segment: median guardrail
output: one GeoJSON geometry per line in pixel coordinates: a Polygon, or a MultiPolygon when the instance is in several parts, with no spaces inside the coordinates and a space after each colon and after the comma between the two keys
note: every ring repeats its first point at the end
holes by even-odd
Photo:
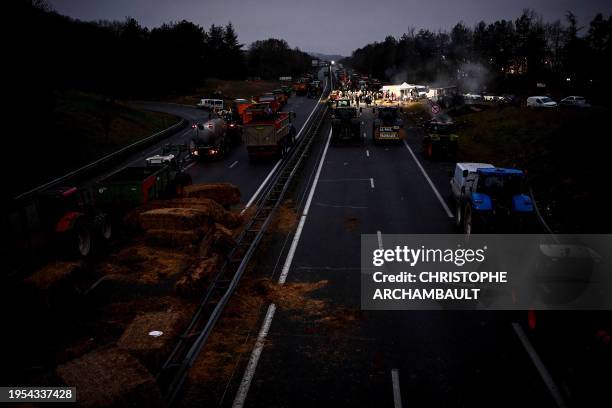
{"type": "Polygon", "coordinates": [[[183,129],[190,123],[186,119],[181,119],[180,121],[165,129],[135,142],[103,157],[81,167],[66,174],[34,188],[15,197],[15,199],[21,199],[33,194],[40,192],[68,181],[81,181],[96,174],[98,174],[116,164],[130,155],[140,151],[146,147],[183,129]]]}

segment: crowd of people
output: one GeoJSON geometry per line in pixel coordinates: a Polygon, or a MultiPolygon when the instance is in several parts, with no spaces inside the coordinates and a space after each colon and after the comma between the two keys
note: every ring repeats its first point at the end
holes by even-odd
{"type": "Polygon", "coordinates": [[[392,92],[379,90],[378,91],[358,89],[352,90],[339,90],[339,98],[352,100],[350,101],[357,105],[364,104],[368,107],[371,105],[376,105],[385,102],[400,102],[401,100],[399,96],[392,92]]]}

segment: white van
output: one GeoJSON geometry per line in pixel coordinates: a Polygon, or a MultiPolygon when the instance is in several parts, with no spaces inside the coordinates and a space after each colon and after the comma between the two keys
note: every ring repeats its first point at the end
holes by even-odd
{"type": "Polygon", "coordinates": [[[223,100],[219,99],[202,99],[198,102],[196,106],[197,108],[213,110],[218,111],[223,110],[224,106],[223,100]]]}
{"type": "Polygon", "coordinates": [[[527,98],[527,107],[534,108],[553,108],[558,106],[556,102],[549,97],[545,96],[532,96],[527,98]]]}

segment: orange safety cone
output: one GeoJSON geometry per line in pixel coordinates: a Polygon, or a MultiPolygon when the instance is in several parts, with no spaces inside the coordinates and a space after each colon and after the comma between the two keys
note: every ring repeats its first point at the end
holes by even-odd
{"type": "Polygon", "coordinates": [[[528,311],[528,326],[530,330],[534,330],[536,327],[536,314],[535,310],[531,309],[529,310],[528,311]]]}

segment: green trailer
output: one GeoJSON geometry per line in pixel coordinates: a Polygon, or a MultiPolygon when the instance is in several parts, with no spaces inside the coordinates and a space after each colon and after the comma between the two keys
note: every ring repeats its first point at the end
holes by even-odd
{"type": "Polygon", "coordinates": [[[96,200],[98,204],[105,207],[118,208],[135,207],[151,200],[159,198],[165,195],[169,188],[171,181],[171,170],[169,165],[150,165],[143,167],[129,167],[121,170],[100,181],[97,186],[96,191],[96,200]]]}

